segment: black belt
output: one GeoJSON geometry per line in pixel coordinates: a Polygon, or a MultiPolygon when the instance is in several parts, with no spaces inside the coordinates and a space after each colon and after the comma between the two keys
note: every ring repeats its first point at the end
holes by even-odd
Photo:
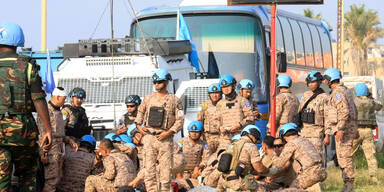
{"type": "Polygon", "coordinates": [[[236,180],[240,178],[239,176],[230,176],[228,177],[224,180],[229,181],[236,180]]]}
{"type": "Polygon", "coordinates": [[[163,132],[153,132],[147,131],[146,133],[150,135],[157,136],[155,135],[159,135],[163,132]]]}

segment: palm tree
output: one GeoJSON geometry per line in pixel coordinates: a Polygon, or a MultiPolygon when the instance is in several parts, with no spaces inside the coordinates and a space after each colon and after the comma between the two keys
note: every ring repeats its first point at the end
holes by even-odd
{"type": "Polygon", "coordinates": [[[307,17],[314,19],[319,20],[326,22],[328,26],[330,31],[334,30],[333,29],[333,28],[328,21],[323,18],[321,14],[322,13],[319,13],[315,15],[314,10],[309,8],[305,8],[307,9],[304,9],[304,16],[307,17]]]}
{"type": "Polygon", "coordinates": [[[368,47],[374,43],[380,38],[384,36],[384,30],[377,25],[381,24],[381,23],[377,12],[372,10],[365,10],[365,5],[363,4],[360,6],[354,5],[350,6],[350,11],[345,14],[345,26],[344,24],[346,41],[351,44],[350,49],[346,50],[353,58],[355,64],[360,64],[356,68],[356,75],[371,75],[370,71],[370,67],[367,62],[368,58],[368,47]]]}

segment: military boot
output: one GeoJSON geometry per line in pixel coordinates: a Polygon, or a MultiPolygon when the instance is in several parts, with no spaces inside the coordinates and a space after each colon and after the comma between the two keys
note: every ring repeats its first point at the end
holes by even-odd
{"type": "Polygon", "coordinates": [[[344,185],[342,191],[343,192],[354,192],[353,182],[354,184],[353,180],[346,180],[344,181],[344,185]]]}

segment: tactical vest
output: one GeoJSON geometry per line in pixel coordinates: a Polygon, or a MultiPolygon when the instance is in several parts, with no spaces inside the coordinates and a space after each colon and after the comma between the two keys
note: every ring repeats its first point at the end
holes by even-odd
{"type": "Polygon", "coordinates": [[[116,167],[116,173],[117,171],[114,181],[114,186],[117,187],[128,186],[128,185],[131,181],[135,179],[136,175],[136,171],[134,166],[132,160],[130,160],[128,156],[124,154],[120,153],[110,153],[109,155],[114,158],[115,163],[116,167]]]}
{"type": "Polygon", "coordinates": [[[189,140],[188,142],[188,138],[187,138],[185,139],[184,140],[182,149],[184,156],[185,154],[186,161],[186,165],[184,169],[186,171],[193,171],[193,169],[199,165],[202,159],[203,147],[204,147],[202,143],[196,143],[194,146],[189,140]]]}
{"type": "Polygon", "coordinates": [[[361,126],[375,126],[377,125],[376,121],[375,108],[375,104],[373,100],[366,97],[356,97],[355,99],[355,103],[358,113],[358,125],[361,126]]]}
{"type": "Polygon", "coordinates": [[[124,124],[125,126],[129,126],[134,123],[134,118],[132,121],[129,117],[129,113],[125,113],[124,116],[124,124]]]}
{"type": "Polygon", "coordinates": [[[225,127],[230,127],[237,124],[243,120],[244,116],[243,112],[242,111],[242,97],[238,95],[237,95],[235,99],[231,101],[226,100],[222,100],[220,103],[222,110],[221,108],[222,118],[222,125],[225,127]]]}
{"type": "Polygon", "coordinates": [[[18,58],[4,58],[0,59],[0,91],[1,95],[0,102],[0,114],[24,114],[35,111],[34,106],[32,101],[28,83],[29,83],[32,70],[38,69],[38,66],[34,62],[30,62],[30,58],[25,56],[19,55],[18,58]]]}
{"type": "Polygon", "coordinates": [[[91,130],[91,128],[88,124],[88,119],[86,115],[85,111],[82,107],[76,108],[70,105],[64,105],[64,108],[67,107],[71,110],[77,121],[75,123],[73,128],[71,128],[67,126],[66,129],[66,135],[68,136],[72,136],[77,138],[81,138],[83,135],[90,134],[91,130]]]}
{"type": "Polygon", "coordinates": [[[202,105],[201,103],[202,110],[204,113],[204,132],[206,132],[212,134],[219,134],[219,128],[218,121],[219,120],[215,119],[216,111],[216,106],[215,106],[209,103],[212,102],[209,100],[207,101],[205,101],[202,105]]]}

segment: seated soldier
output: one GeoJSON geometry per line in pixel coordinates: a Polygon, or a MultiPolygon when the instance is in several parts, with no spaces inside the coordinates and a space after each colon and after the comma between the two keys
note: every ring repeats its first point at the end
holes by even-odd
{"type": "Polygon", "coordinates": [[[96,160],[102,161],[104,168],[104,172],[98,175],[93,175],[89,176],[86,180],[85,187],[85,192],[108,191],[113,191],[117,192],[120,187],[128,186],[129,182],[131,182],[136,176],[136,170],[131,159],[126,155],[113,148],[113,143],[109,139],[105,139],[99,144],[99,149],[95,151],[97,156],[96,160]]]}

